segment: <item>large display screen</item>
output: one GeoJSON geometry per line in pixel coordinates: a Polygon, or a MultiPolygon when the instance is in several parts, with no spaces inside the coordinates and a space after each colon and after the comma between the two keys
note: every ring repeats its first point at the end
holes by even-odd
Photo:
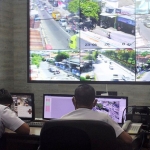
{"type": "MultiPolygon", "coordinates": [[[[58,119],[67,114],[75,110],[72,100],[73,95],[57,94],[43,94],[43,119],[58,119]]],[[[123,120],[124,116],[126,116],[127,109],[128,103],[128,97],[112,96],[96,96],[97,102],[96,106],[94,108],[93,106],[93,111],[97,111],[101,112],[106,113],[116,122],[121,124],[123,120]]]]}
{"type": "Polygon", "coordinates": [[[150,6],[150,0],[103,0],[99,1],[95,0],[90,1],[86,0],[28,0],[28,57],[28,82],[48,82],[71,83],[89,82],[90,83],[133,83],[150,84],[150,6]]]}

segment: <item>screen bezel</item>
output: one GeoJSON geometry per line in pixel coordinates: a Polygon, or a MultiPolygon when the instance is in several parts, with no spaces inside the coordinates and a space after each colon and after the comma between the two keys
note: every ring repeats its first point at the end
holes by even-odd
{"type": "MultiPolygon", "coordinates": [[[[133,81],[72,81],[56,80],[31,80],[30,77],[30,65],[29,67],[30,63],[30,0],[27,0],[27,82],[30,83],[45,83],[64,84],[64,83],[67,84],[80,84],[84,83],[91,84],[125,84],[140,85],[149,85],[150,83],[150,81],[136,81],[136,72],[135,75],[135,80],[133,81]]],[[[136,15],[143,15],[141,14],[133,14],[136,15]]],[[[136,62],[136,57],[135,60],[136,62]]],[[[145,15],[147,15],[146,13],[145,15]]],[[[144,46],[143,48],[145,48],[144,46]]],[[[136,47],[135,48],[136,50],[136,47]]]]}
{"type": "Polygon", "coordinates": [[[125,110],[127,114],[128,110],[128,97],[126,96],[98,96],[97,94],[95,98],[104,98],[108,99],[106,98],[111,99],[117,99],[121,100],[122,99],[126,99],[126,106],[124,110],[123,111],[121,122],[122,123],[117,123],[119,124],[123,124],[124,121],[123,118],[125,115],[126,117],[125,110]]]}
{"type": "Polygon", "coordinates": [[[32,101],[32,117],[30,118],[19,117],[18,115],[18,117],[23,120],[28,120],[32,121],[35,120],[35,109],[34,98],[34,94],[32,93],[12,93],[14,92],[10,93],[12,95],[10,96],[14,95],[18,96],[17,95],[19,96],[28,95],[31,97],[32,101]]]}
{"type": "Polygon", "coordinates": [[[43,109],[42,114],[42,119],[49,120],[54,119],[56,118],[45,118],[44,115],[44,110],[45,106],[44,108],[45,98],[44,100],[45,96],[50,96],[63,97],[73,97],[75,95],[71,94],[43,94],[43,107],[42,111],[43,109]]]}

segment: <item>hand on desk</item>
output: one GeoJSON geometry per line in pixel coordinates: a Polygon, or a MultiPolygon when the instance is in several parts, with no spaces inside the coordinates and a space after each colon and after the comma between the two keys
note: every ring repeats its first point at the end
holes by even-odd
{"type": "MultiPolygon", "coordinates": [[[[37,127],[30,127],[30,135],[36,135],[40,136],[41,128],[37,127]]],[[[15,132],[6,128],[5,131],[5,133],[15,133],[15,132]]]]}

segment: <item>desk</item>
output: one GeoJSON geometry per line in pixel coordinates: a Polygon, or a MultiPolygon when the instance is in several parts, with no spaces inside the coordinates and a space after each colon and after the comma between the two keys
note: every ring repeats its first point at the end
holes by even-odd
{"type": "MultiPolygon", "coordinates": [[[[28,135],[23,135],[17,134],[14,132],[8,129],[5,130],[5,134],[7,145],[6,150],[37,150],[37,149],[39,145],[40,135],[41,128],[37,127],[30,127],[30,134],[28,135]]],[[[132,142],[133,150],[136,150],[140,148],[137,146],[140,146],[142,139],[142,137],[140,136],[135,135],[131,135],[133,139],[133,144],[132,142]]]]}
{"type": "Polygon", "coordinates": [[[6,139],[6,150],[37,150],[38,146],[39,146],[40,134],[41,128],[37,127],[30,127],[30,133],[29,135],[25,135],[17,134],[14,132],[8,129],[5,130],[5,134],[4,135],[6,139]]]}
{"type": "MultiPolygon", "coordinates": [[[[30,135],[35,135],[39,136],[40,134],[41,128],[39,127],[30,127],[30,135]]],[[[5,129],[5,133],[16,133],[8,129],[5,129]]]]}

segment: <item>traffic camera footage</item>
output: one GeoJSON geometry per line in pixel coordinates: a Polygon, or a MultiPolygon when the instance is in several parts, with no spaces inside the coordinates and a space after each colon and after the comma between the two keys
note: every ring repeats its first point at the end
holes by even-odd
{"type": "Polygon", "coordinates": [[[149,73],[150,67],[150,50],[149,46],[150,22],[150,0],[104,0],[100,1],[74,0],[29,0],[29,17],[28,15],[29,23],[29,38],[28,45],[29,49],[28,54],[29,54],[28,63],[28,82],[63,82],[67,83],[85,81],[93,83],[98,83],[102,82],[109,83],[134,83],[146,83],[150,82],[150,77],[149,73]]]}

